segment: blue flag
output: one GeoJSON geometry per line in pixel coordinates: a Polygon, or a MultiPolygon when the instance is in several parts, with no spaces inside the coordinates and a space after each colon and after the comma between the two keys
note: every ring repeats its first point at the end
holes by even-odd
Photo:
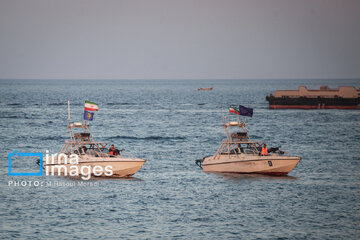
{"type": "Polygon", "coordinates": [[[245,116],[247,116],[252,117],[253,113],[253,109],[251,108],[247,108],[241,105],[239,105],[239,109],[240,115],[245,116]]]}
{"type": "Polygon", "coordinates": [[[91,121],[93,120],[94,113],[92,113],[88,111],[85,110],[84,113],[84,120],[91,121]]]}

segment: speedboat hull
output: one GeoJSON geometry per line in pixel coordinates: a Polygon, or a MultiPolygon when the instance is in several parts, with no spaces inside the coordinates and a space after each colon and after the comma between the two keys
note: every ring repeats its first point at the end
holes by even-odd
{"type": "Polygon", "coordinates": [[[235,156],[227,155],[220,155],[220,157],[215,158],[215,156],[208,157],[204,158],[202,165],[203,171],[206,172],[234,173],[240,173],[249,174],[254,173],[258,174],[279,175],[286,175],[295,168],[301,159],[301,157],[293,156],[281,156],[277,155],[273,156],[265,156],[251,155],[243,154],[243,156],[239,155],[235,156]]]}

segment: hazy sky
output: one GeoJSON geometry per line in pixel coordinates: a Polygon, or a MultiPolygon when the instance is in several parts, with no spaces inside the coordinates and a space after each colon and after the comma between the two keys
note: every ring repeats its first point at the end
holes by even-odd
{"type": "Polygon", "coordinates": [[[261,78],[360,78],[360,0],[189,0],[18,0],[0,0],[0,78],[48,78],[135,79],[238,79],[261,78]]]}

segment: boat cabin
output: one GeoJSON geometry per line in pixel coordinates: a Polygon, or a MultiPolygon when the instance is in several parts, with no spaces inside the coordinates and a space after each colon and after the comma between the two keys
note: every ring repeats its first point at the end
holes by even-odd
{"type": "Polygon", "coordinates": [[[60,152],[61,153],[65,153],[66,155],[75,154],[81,156],[88,155],[86,156],[103,157],[115,157],[109,154],[109,151],[107,147],[107,143],[103,142],[95,142],[91,134],[89,129],[89,125],[82,123],[74,123],[69,125],[70,139],[65,140],[65,143],[60,152]]]}
{"type": "Polygon", "coordinates": [[[250,154],[259,155],[263,146],[264,142],[260,141],[252,141],[250,137],[247,132],[246,128],[247,124],[244,122],[238,121],[234,121],[226,122],[226,119],[224,119],[224,123],[223,125],[225,129],[227,135],[227,139],[223,140],[216,154],[215,153],[215,158],[219,158],[222,155],[229,155],[229,158],[231,155],[250,154]],[[231,130],[236,128],[236,131],[231,130]]]}

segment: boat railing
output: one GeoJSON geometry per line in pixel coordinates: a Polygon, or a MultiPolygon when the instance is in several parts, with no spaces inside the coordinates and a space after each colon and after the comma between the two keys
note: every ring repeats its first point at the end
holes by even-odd
{"type": "Polygon", "coordinates": [[[264,143],[261,141],[250,141],[244,140],[246,141],[241,140],[235,141],[230,141],[226,139],[222,141],[222,144],[227,144],[231,145],[235,144],[233,145],[238,144],[256,144],[261,145],[264,143]]]}
{"type": "Polygon", "coordinates": [[[90,141],[86,141],[80,140],[82,141],[76,140],[66,139],[65,142],[67,144],[74,144],[78,145],[79,144],[83,145],[90,144],[96,144],[94,145],[98,144],[96,145],[102,144],[106,144],[103,142],[98,142],[90,141]]]}

